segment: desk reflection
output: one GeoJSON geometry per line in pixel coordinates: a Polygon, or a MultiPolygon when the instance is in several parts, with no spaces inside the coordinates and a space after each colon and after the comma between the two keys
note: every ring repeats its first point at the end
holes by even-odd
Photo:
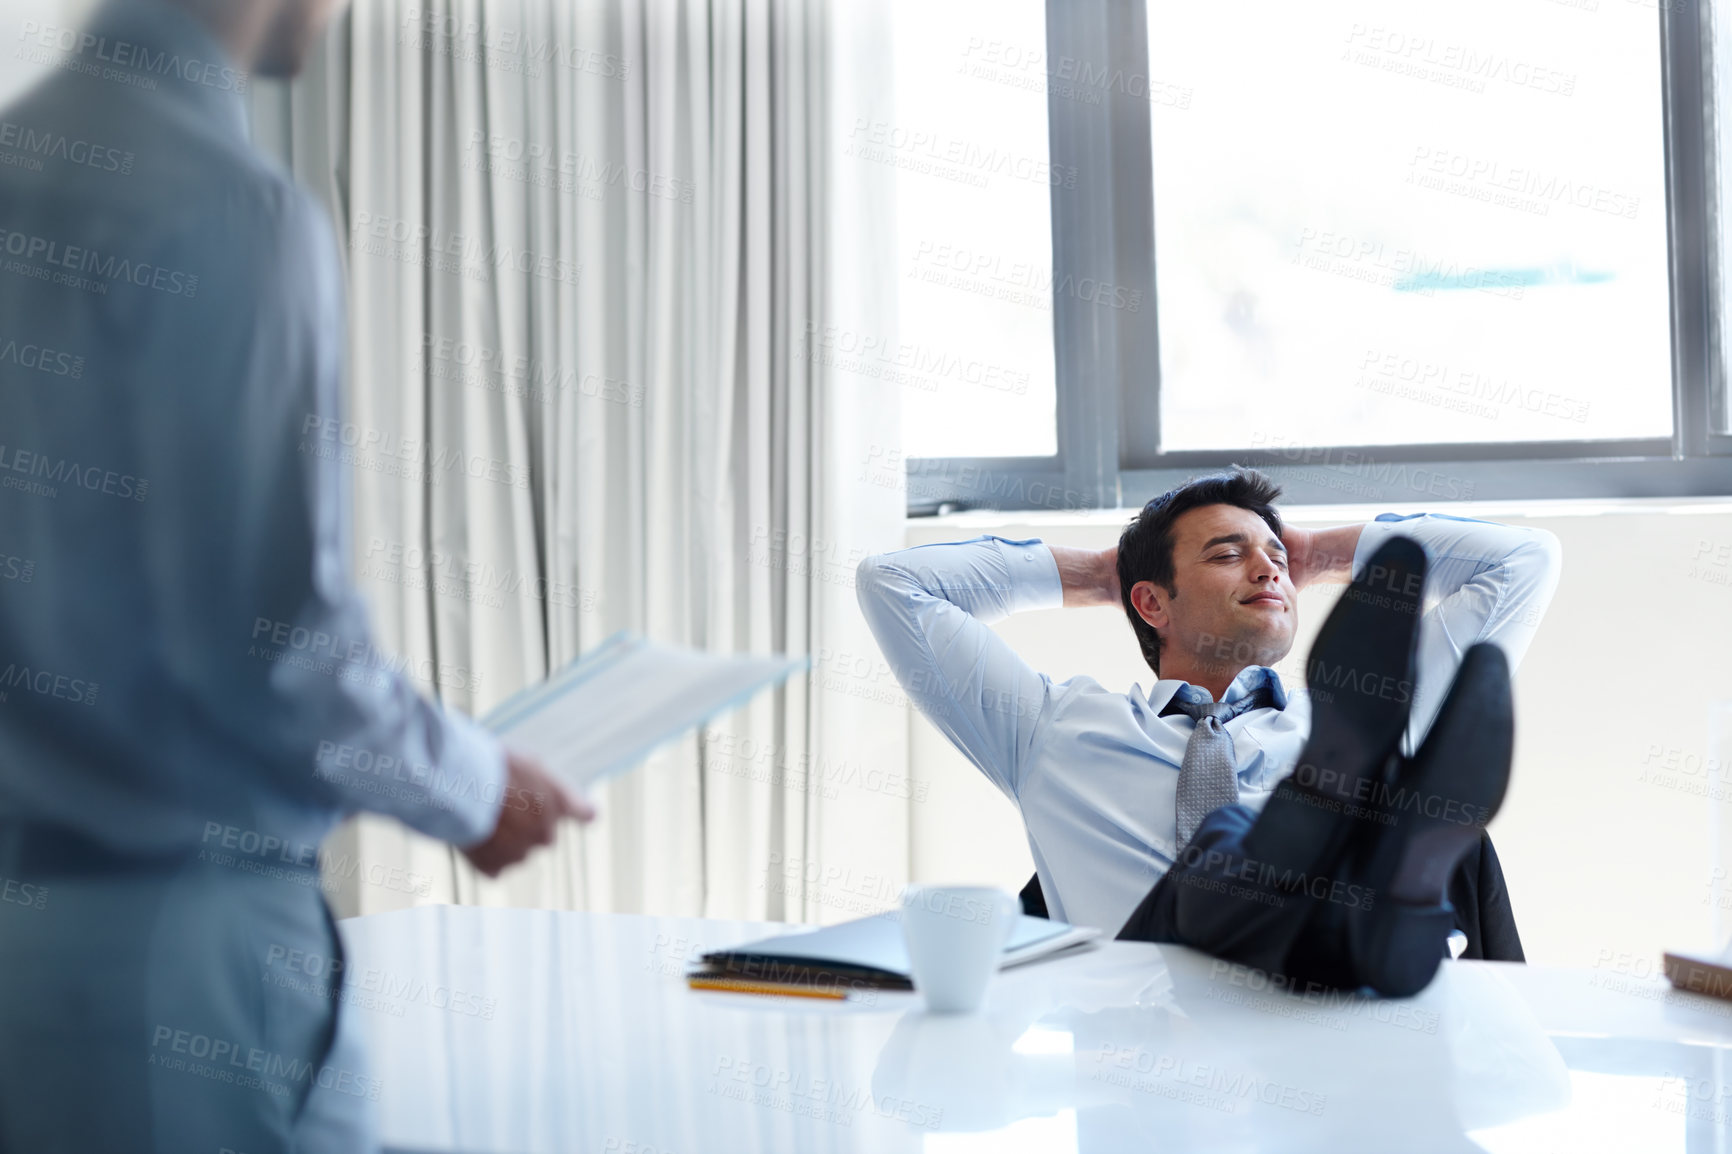
{"type": "Polygon", "coordinates": [[[850,1004],[691,992],[680,975],[701,952],[775,931],[765,924],[430,906],[342,923],[351,954],[346,1021],[368,1035],[381,1094],[381,1134],[398,1151],[600,1151],[604,1154],[835,1154],[1191,1150],[1373,1151],[1714,1150],[1725,1147],[1732,1100],[1732,1017],[1693,995],[1607,990],[1582,971],[1453,962],[1421,997],[1397,1003],[1339,996],[1301,998],[1263,988],[1260,979],[1188,950],[1122,942],[1000,974],[980,1015],[928,1016],[915,995],[883,992],[850,1004]]]}
{"type": "Polygon", "coordinates": [[[944,1129],[991,1130],[1064,1110],[1076,1111],[1074,1147],[1081,1152],[1145,1149],[1155,1142],[1210,1149],[1263,1148],[1278,1133],[1282,1150],[1402,1149],[1421,1138],[1426,1149],[1479,1151],[1466,1133],[1566,1107],[1570,1094],[1567,1066],[1518,995],[1491,972],[1453,968],[1445,979],[1454,985],[1409,1002],[1382,1002],[1345,996],[1303,998],[1251,987],[1252,977],[1189,951],[1167,950],[1158,957],[1103,958],[1070,982],[1035,984],[994,1001],[986,1015],[954,1020],[912,1011],[901,1017],[877,1062],[872,1085],[883,1096],[907,1096],[918,1090],[942,1105],[944,1129]]]}

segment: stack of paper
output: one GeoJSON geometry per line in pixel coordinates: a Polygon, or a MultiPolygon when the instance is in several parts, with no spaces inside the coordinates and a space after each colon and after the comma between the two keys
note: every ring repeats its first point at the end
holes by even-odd
{"type": "Polygon", "coordinates": [[[806,668],[806,658],[716,655],[650,641],[621,632],[547,679],[514,695],[484,717],[482,722],[516,749],[539,758],[553,771],[580,788],[627,771],[646,759],[655,749],[725,712],[744,704],[750,697],[806,668]]]}

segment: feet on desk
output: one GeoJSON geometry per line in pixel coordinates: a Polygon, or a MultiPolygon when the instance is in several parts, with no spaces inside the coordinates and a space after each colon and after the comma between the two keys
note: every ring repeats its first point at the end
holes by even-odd
{"type": "Polygon", "coordinates": [[[1454,916],[1445,896],[1449,879],[1500,806],[1507,789],[1513,750],[1513,718],[1508,661],[1497,646],[1480,643],[1468,651],[1424,743],[1412,759],[1403,759],[1395,780],[1378,802],[1379,820],[1365,839],[1360,877],[1377,898],[1371,911],[1348,919],[1350,950],[1359,979],[1386,996],[1409,996],[1429,984],[1446,950],[1454,916]]]}
{"type": "MultiPolygon", "coordinates": [[[[1482,644],[1470,648],[1421,747],[1412,758],[1396,758],[1391,779],[1377,783],[1363,807],[1337,817],[1345,827],[1340,854],[1320,864],[1316,873],[1372,899],[1350,907],[1324,901],[1315,902],[1283,965],[1289,975],[1332,985],[1367,987],[1386,997],[1407,997],[1428,986],[1447,952],[1447,939],[1456,919],[1446,896],[1449,880],[1500,806],[1508,785],[1513,747],[1513,718],[1508,661],[1496,645],[1482,644]]],[[[1284,822],[1287,814],[1272,812],[1273,800],[1257,822],[1284,822]]]]}
{"type": "Polygon", "coordinates": [[[1410,996],[1428,985],[1445,955],[1454,917],[1445,895],[1450,877],[1498,808],[1507,788],[1513,744],[1509,665],[1501,650],[1485,643],[1469,650],[1421,747],[1410,760],[1397,753],[1414,698],[1414,658],[1427,558],[1417,543],[1397,537],[1378,551],[1330,615],[1306,663],[1313,705],[1312,729],[1297,768],[1281,785],[1243,841],[1247,856],[1360,887],[1372,896],[1371,908],[1320,907],[1295,945],[1294,959],[1339,981],[1344,972],[1386,996],[1410,996]]]}
{"type": "Polygon", "coordinates": [[[1343,815],[1369,805],[1374,789],[1385,779],[1408,722],[1414,682],[1415,651],[1427,562],[1423,549],[1411,539],[1396,536],[1379,549],[1335,605],[1313,645],[1306,666],[1312,711],[1311,731],[1293,773],[1278,785],[1264,812],[1280,814],[1277,820],[1259,823],[1245,838],[1246,855],[1282,868],[1310,872],[1340,857],[1359,822],[1343,815]]]}

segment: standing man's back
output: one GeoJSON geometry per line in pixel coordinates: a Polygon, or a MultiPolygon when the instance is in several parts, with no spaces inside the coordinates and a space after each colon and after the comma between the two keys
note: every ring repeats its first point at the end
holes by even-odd
{"type": "Polygon", "coordinates": [[[306,734],[282,732],[289,718],[275,714],[299,651],[253,630],[256,619],[299,624],[309,592],[325,592],[349,638],[365,637],[366,621],[341,601],[342,573],[315,591],[317,538],[340,527],[340,510],[309,507],[309,492],[341,493],[339,468],[282,440],[312,415],[335,413],[344,341],[333,237],[304,194],[249,148],[242,92],[247,84],[195,18],[168,5],[122,3],[99,18],[96,35],[154,60],[160,53],[198,62],[199,81],[142,69],[131,84],[64,70],[3,115],[8,132],[39,147],[42,170],[0,166],[0,507],[7,551],[33,563],[31,582],[12,584],[0,603],[0,689],[8,698],[0,734],[0,813],[74,830],[116,851],[154,855],[198,847],[206,813],[225,824],[238,819],[316,844],[327,828],[335,791],[314,779],[306,734]],[[23,670],[68,679],[63,693],[40,693],[20,680],[23,670]],[[203,61],[219,69],[205,83],[203,61]]]}
{"type": "Polygon", "coordinates": [[[311,981],[289,959],[342,957],[322,896],[316,848],[340,817],[372,809],[459,846],[491,873],[551,839],[556,819],[588,812],[472,722],[425,699],[432,684],[463,690],[469,670],[407,666],[374,647],[365,609],[349,578],[340,390],[344,352],[343,289],[334,234],[310,198],[248,145],[244,67],[292,74],[334,5],[330,0],[111,0],[86,31],[26,27],[24,50],[56,59],[56,75],[0,115],[0,890],[29,897],[0,906],[0,1150],[370,1150],[369,1102],[380,1090],[341,1028],[340,964],[311,981]]]}

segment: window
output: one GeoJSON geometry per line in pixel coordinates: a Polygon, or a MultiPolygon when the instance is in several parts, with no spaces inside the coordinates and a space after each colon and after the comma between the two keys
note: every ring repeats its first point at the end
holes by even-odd
{"type": "Polygon", "coordinates": [[[898,330],[883,368],[902,383],[905,454],[926,459],[995,456],[1042,458],[1056,454],[1056,401],[1052,319],[1051,187],[1064,182],[1048,155],[1047,100],[1039,64],[1044,59],[1045,7],[1043,0],[899,0],[893,12],[896,119],[854,131],[850,153],[895,165],[897,172],[898,330]]]}
{"type": "Polygon", "coordinates": [[[1732,361],[1732,343],[1723,331],[1726,324],[1725,307],[1732,297],[1728,282],[1732,277],[1732,154],[1732,84],[1732,14],[1722,2],[1716,2],[1704,10],[1712,66],[1705,111],[1708,116],[1706,133],[1713,162],[1708,214],[1713,225],[1715,263],[1712,300],[1718,304],[1711,314],[1712,362],[1715,374],[1710,402],[1709,424],[1713,434],[1732,434],[1732,361]]]}
{"type": "MultiPolygon", "coordinates": [[[[1043,86],[1052,170],[1050,319],[1057,422],[1031,452],[1032,430],[978,419],[961,398],[944,418],[970,427],[967,438],[909,434],[910,508],[1134,506],[1190,474],[1236,461],[1269,469],[1296,502],[1433,502],[1461,498],[1732,494],[1719,281],[1729,238],[1713,228],[1732,191],[1719,169],[1717,107],[1732,107],[1732,76],[1705,66],[1704,43],[1732,63],[1732,33],[1701,5],[1540,0],[1456,0],[1391,8],[1374,0],[1253,0],[1225,7],[1161,0],[1074,0],[1049,7],[1044,55],[1022,52],[1024,84],[1043,86]]],[[[964,14],[970,44],[1003,40],[995,67],[1006,68],[1011,30],[996,11],[964,14]]],[[[965,315],[936,298],[919,302],[922,321],[967,340],[965,315]]],[[[949,95],[987,121],[978,88],[949,95]]]]}
{"type": "Polygon", "coordinates": [[[1666,438],[1672,431],[1661,62],[1652,12],[1621,3],[1598,10],[1484,0],[1393,9],[1378,0],[1253,0],[1229,6],[1148,0],[1151,75],[1247,78],[1210,87],[1186,108],[1152,104],[1156,275],[1161,333],[1161,446],[1173,449],[1242,449],[1255,446],[1666,438]]]}

